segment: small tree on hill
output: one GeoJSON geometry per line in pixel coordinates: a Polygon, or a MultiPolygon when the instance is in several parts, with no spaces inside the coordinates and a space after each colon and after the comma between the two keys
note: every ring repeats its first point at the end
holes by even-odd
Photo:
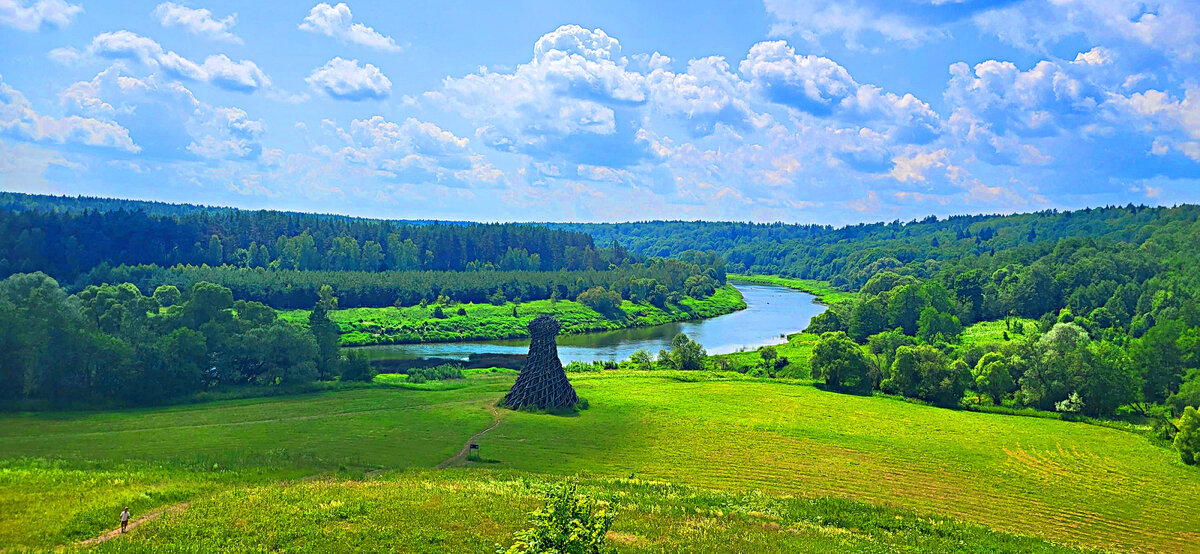
{"type": "Polygon", "coordinates": [[[707,354],[703,347],[691,339],[686,334],[680,333],[673,338],[671,345],[671,350],[669,356],[669,362],[675,369],[684,370],[697,370],[702,369],[707,354]]]}
{"type": "Polygon", "coordinates": [[[315,341],[317,352],[318,368],[321,379],[327,380],[331,379],[338,373],[336,366],[340,357],[339,343],[340,339],[340,328],[330,320],[327,313],[327,302],[317,302],[310,313],[309,320],[309,328],[315,341]]]}
{"type": "Polygon", "coordinates": [[[857,344],[841,331],[823,333],[814,350],[811,363],[813,377],[823,379],[829,387],[837,390],[860,393],[870,392],[873,383],[870,377],[872,370],[871,364],[857,344]]]}
{"type": "Polygon", "coordinates": [[[640,349],[631,354],[630,361],[633,363],[637,369],[644,370],[650,370],[653,366],[653,362],[650,354],[645,349],[640,349]]]}
{"type": "Polygon", "coordinates": [[[974,374],[974,381],[978,390],[989,395],[996,405],[1000,405],[1006,395],[1014,391],[1017,387],[1011,373],[1007,359],[1001,354],[993,352],[983,355],[977,364],[974,374]]]}
{"type": "Polygon", "coordinates": [[[765,367],[770,371],[774,368],[773,362],[778,358],[778,352],[775,346],[765,346],[759,349],[760,356],[763,361],[765,367]]]}

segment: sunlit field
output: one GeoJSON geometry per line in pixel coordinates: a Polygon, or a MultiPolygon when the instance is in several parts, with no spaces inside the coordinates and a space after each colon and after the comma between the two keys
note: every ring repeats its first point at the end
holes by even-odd
{"type": "Polygon", "coordinates": [[[753,379],[735,373],[675,372],[572,374],[576,388],[591,408],[569,417],[500,410],[501,425],[479,440],[481,460],[450,472],[424,471],[453,456],[470,436],[493,422],[489,406],[511,385],[511,373],[472,372],[464,381],[423,390],[391,386],[281,398],[253,399],[121,412],[3,416],[0,427],[0,509],[11,515],[0,528],[0,544],[34,547],[64,545],[102,533],[125,503],[140,511],[190,501],[186,510],[169,515],[101,548],[183,548],[189,544],[236,548],[303,550],[325,532],[350,544],[424,551],[489,549],[521,526],[528,511],[537,505],[536,484],[575,475],[600,496],[627,505],[613,529],[613,544],[623,551],[649,551],[687,547],[736,551],[754,548],[823,552],[837,543],[865,550],[958,551],[943,529],[972,536],[965,543],[981,553],[1008,543],[1016,552],[1050,548],[957,523],[929,523],[931,515],[1073,546],[1125,550],[1185,552],[1197,541],[1189,504],[1200,492],[1200,474],[1178,462],[1177,454],[1124,431],[1081,423],[940,409],[892,399],[835,394],[809,386],[753,379]],[[859,503],[813,505],[805,499],[844,498],[859,503]],[[903,532],[888,531],[881,521],[910,521],[903,532]],[[832,517],[846,510],[867,522],[859,525],[832,517]]]}

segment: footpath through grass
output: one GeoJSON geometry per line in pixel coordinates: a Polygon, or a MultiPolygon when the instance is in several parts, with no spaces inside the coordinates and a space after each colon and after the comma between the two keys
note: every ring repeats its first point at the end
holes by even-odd
{"type": "MultiPolygon", "coordinates": [[[[740,293],[731,285],[725,285],[707,299],[684,298],[679,304],[667,304],[663,309],[646,303],[622,302],[619,314],[606,315],[578,302],[567,300],[556,301],[544,300],[502,305],[468,303],[441,306],[443,317],[435,317],[435,305],[423,306],[343,309],[330,312],[329,317],[342,330],[341,341],[343,346],[512,339],[528,337],[527,324],[540,314],[552,314],[561,322],[563,335],[659,325],[667,323],[714,317],[744,309],[746,305],[740,293]],[[461,308],[466,315],[458,315],[461,308]],[[517,317],[512,317],[515,306],[517,317]]],[[[309,310],[289,310],[280,312],[282,319],[301,325],[307,325],[309,310]]]]}
{"type": "Polygon", "coordinates": [[[220,401],[200,405],[103,413],[60,413],[0,417],[0,545],[46,548],[101,534],[126,503],[140,512],[188,499],[189,509],[141,526],[135,534],[98,546],[103,550],[327,550],[486,551],[523,525],[526,512],[537,504],[539,484],[575,475],[622,511],[611,540],[623,551],[1000,551],[1055,551],[1050,545],[928,516],[952,519],[1065,544],[1128,551],[1188,552],[1198,544],[1194,500],[1200,496],[1200,471],[1179,464],[1177,455],[1129,432],[1078,423],[940,409],[889,399],[828,393],[808,385],[753,379],[737,373],[661,371],[570,375],[590,408],[571,418],[504,411],[502,424],[480,440],[483,462],[444,474],[427,471],[492,422],[488,408],[512,383],[512,373],[474,372],[454,388],[411,389],[389,386],[291,397],[220,401]],[[365,469],[396,469],[364,480],[365,469]],[[327,479],[300,481],[305,474],[324,474],[327,479]]]}

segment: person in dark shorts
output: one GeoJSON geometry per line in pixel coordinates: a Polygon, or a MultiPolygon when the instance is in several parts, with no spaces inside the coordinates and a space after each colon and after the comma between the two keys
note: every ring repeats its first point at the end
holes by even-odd
{"type": "Polygon", "coordinates": [[[130,515],[129,508],[126,506],[120,515],[120,520],[121,532],[124,533],[126,532],[126,528],[129,520],[130,515]]]}

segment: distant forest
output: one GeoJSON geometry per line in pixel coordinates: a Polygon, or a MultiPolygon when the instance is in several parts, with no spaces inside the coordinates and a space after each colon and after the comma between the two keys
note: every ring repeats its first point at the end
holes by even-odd
{"type": "Polygon", "coordinates": [[[504,224],[419,224],[294,213],[193,207],[169,210],[157,204],[134,201],[102,200],[82,202],[78,199],[3,193],[0,197],[0,276],[40,270],[61,281],[70,282],[99,265],[228,265],[277,269],[346,271],[458,271],[488,269],[534,271],[603,269],[627,260],[625,251],[597,249],[589,235],[528,225],[504,224]]]}
{"type": "Polygon", "coordinates": [[[838,288],[875,293],[890,289],[898,277],[938,281],[957,296],[963,323],[1014,316],[1037,318],[1066,308],[1078,315],[1089,315],[1101,306],[1107,309],[1096,315],[1138,336],[1161,319],[1183,319],[1193,325],[1200,324],[1196,300],[1200,297],[1200,273],[1195,262],[1200,254],[1200,206],[1187,205],[1172,208],[1133,206],[1101,208],[1067,212],[1050,211],[1003,216],[957,216],[946,219],[930,217],[920,221],[867,224],[836,228],[800,225],[687,222],[554,225],[559,229],[591,233],[599,241],[619,241],[635,252],[651,255],[671,255],[685,248],[710,250],[725,258],[727,271],[826,280],[838,288]]]}
{"type": "Polygon", "coordinates": [[[532,225],[405,222],[271,211],[251,211],[149,202],[0,193],[0,277],[43,271],[71,292],[106,283],[134,283],[145,295],[162,285],[174,285],[187,292],[196,282],[213,282],[231,289],[236,299],[266,303],[277,308],[311,308],[322,285],[330,285],[342,301],[342,307],[372,307],[432,302],[442,297],[461,302],[497,302],[575,297],[596,285],[616,292],[630,290],[634,281],[663,287],[661,295],[704,295],[725,282],[720,259],[695,253],[685,262],[632,255],[618,245],[600,249],[587,234],[532,225]]]}

